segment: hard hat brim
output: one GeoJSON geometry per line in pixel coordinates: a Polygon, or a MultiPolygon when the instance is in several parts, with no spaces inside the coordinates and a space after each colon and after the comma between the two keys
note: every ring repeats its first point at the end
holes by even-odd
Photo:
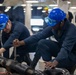
{"type": "Polygon", "coordinates": [[[50,17],[46,17],[45,19],[45,23],[46,22],[48,26],[52,26],[52,27],[56,25],[58,23],[54,20],[48,18],[50,17]]]}
{"type": "Polygon", "coordinates": [[[0,24],[0,30],[2,30],[6,27],[6,23],[8,22],[0,24]]]}

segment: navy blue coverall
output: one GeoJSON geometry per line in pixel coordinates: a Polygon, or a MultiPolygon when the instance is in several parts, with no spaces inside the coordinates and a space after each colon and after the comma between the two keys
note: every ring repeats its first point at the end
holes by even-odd
{"type": "MultiPolygon", "coordinates": [[[[36,42],[38,42],[38,44],[37,49],[39,53],[40,51],[39,55],[41,55],[44,61],[51,61],[51,57],[53,56],[57,57],[54,59],[57,60],[59,63],[58,67],[66,68],[70,68],[75,65],[76,61],[76,26],[71,23],[67,20],[66,20],[62,29],[61,33],[58,35],[58,32],[54,30],[49,26],[44,29],[43,31],[36,34],[28,38],[24,39],[24,41],[28,46],[28,44],[32,44],[36,42]],[[57,41],[58,42],[55,41],[44,39],[51,36],[53,35],[54,35],[54,36],[57,41]]],[[[40,57],[36,57],[36,59],[38,58],[40,57]]]]}
{"type": "MultiPolygon", "coordinates": [[[[30,34],[28,30],[25,26],[23,26],[25,25],[20,22],[14,21],[16,22],[12,22],[12,27],[10,33],[3,32],[2,35],[3,48],[7,49],[6,50],[4,53],[4,57],[9,58],[9,50],[8,49],[14,45],[12,44],[14,39],[17,39],[22,40],[30,36],[30,34]]],[[[28,46],[19,46],[21,47],[17,47],[16,50],[17,55],[20,55],[16,57],[18,58],[16,60],[20,62],[25,61],[29,60],[26,58],[25,57],[26,55],[29,51],[27,47],[28,46]],[[26,60],[26,59],[27,59],[28,60],[26,60]]],[[[13,54],[11,58],[14,58],[13,54]]],[[[29,61],[28,63],[30,63],[29,61]]],[[[31,49],[30,48],[30,50],[31,50],[31,49]]]]}

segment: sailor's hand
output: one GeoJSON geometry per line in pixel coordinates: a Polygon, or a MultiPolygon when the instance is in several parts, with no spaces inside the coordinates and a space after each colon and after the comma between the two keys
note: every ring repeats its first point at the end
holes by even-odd
{"type": "Polygon", "coordinates": [[[20,46],[25,45],[25,43],[22,39],[22,41],[20,41],[17,39],[16,38],[13,42],[13,46],[16,47],[20,46]]]}
{"type": "Polygon", "coordinates": [[[16,47],[20,46],[20,41],[17,39],[16,38],[13,42],[13,46],[16,47]]]}
{"type": "Polygon", "coordinates": [[[0,54],[2,54],[5,50],[5,48],[0,48],[0,54]]]}
{"type": "Polygon", "coordinates": [[[45,62],[45,68],[53,68],[57,66],[58,65],[58,61],[54,60],[53,62],[48,61],[50,62],[45,62]]]}

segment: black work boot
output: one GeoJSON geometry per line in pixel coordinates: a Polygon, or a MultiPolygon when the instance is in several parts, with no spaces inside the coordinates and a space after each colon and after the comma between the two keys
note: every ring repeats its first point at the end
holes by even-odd
{"type": "Polygon", "coordinates": [[[30,66],[32,69],[35,69],[36,66],[41,56],[42,55],[38,52],[37,54],[37,51],[32,62],[30,66]]]}
{"type": "Polygon", "coordinates": [[[28,63],[26,64],[30,66],[31,62],[32,62],[30,58],[29,54],[28,52],[25,56],[25,58],[24,58],[26,63],[28,63]]]}
{"type": "Polygon", "coordinates": [[[74,74],[76,68],[76,64],[70,69],[68,69],[71,75],[75,75],[74,74]]]}

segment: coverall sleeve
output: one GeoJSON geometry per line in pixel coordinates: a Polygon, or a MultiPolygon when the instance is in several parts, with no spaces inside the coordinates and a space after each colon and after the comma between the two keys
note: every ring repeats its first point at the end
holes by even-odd
{"type": "Polygon", "coordinates": [[[67,34],[65,39],[64,40],[61,48],[60,51],[55,59],[59,62],[59,61],[64,60],[67,58],[68,58],[69,52],[70,54],[73,48],[76,43],[76,30],[69,30],[71,31],[67,34]]]}
{"type": "Polygon", "coordinates": [[[16,26],[13,31],[12,33],[6,42],[4,43],[3,48],[6,48],[4,49],[12,47],[12,44],[14,39],[18,39],[21,34],[22,30],[22,29],[23,28],[19,27],[16,26]]]}
{"type": "Polygon", "coordinates": [[[8,39],[9,35],[3,31],[2,34],[2,43],[4,44],[8,39]]]}
{"type": "Polygon", "coordinates": [[[44,39],[53,35],[51,26],[46,27],[43,31],[42,31],[36,34],[29,37],[25,39],[24,38],[24,42],[27,44],[30,44],[35,43],[42,39],[44,39]]]}

